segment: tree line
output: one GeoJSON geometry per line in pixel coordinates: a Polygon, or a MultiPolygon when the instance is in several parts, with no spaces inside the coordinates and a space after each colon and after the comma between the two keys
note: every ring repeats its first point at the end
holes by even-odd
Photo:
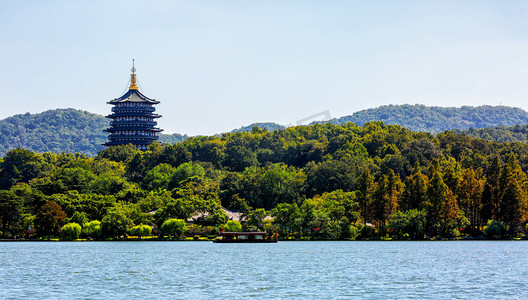
{"type": "Polygon", "coordinates": [[[524,237],[528,208],[527,188],[528,144],[517,142],[494,142],[451,131],[435,134],[412,131],[397,125],[387,125],[381,122],[370,122],[361,127],[350,123],[341,125],[319,124],[281,129],[272,132],[255,127],[251,132],[226,133],[221,136],[192,137],[175,144],[152,144],[147,151],[139,151],[131,145],[105,148],[92,158],[78,153],[36,153],[20,148],[9,151],[0,161],[0,237],[7,238],[33,236],[43,238],[56,236],[107,239],[127,235],[140,236],[214,236],[222,230],[263,230],[279,234],[281,238],[316,239],[428,239],[460,237],[524,237]],[[239,224],[229,219],[222,207],[243,212],[245,222],[239,224]]]}

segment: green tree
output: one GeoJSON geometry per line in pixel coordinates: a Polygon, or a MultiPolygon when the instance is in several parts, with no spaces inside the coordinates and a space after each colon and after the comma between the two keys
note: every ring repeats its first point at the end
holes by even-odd
{"type": "Polygon", "coordinates": [[[280,203],[276,207],[271,210],[271,214],[274,219],[272,222],[280,226],[280,232],[282,236],[288,236],[292,234],[296,231],[300,229],[300,225],[302,224],[302,216],[297,204],[280,203]]]}
{"type": "Polygon", "coordinates": [[[73,240],[78,239],[81,233],[82,229],[80,225],[76,223],[67,223],[61,228],[61,232],[64,237],[69,240],[73,240]]]}
{"type": "Polygon", "coordinates": [[[370,174],[370,170],[367,168],[365,168],[358,180],[358,192],[356,193],[361,210],[361,217],[365,223],[371,220],[373,215],[372,206],[372,199],[374,192],[376,188],[374,181],[374,177],[370,174]]]}
{"type": "Polygon", "coordinates": [[[508,230],[511,235],[524,231],[523,225],[527,218],[528,210],[528,199],[526,194],[527,182],[526,174],[522,171],[514,154],[509,154],[507,162],[503,169],[501,176],[501,185],[503,186],[503,190],[499,215],[500,219],[506,223],[509,229],[508,230]]]}
{"type": "Polygon", "coordinates": [[[25,149],[18,148],[8,152],[5,156],[0,164],[0,189],[7,189],[19,182],[27,182],[31,179],[37,177],[42,171],[39,157],[34,153],[25,149]]]}
{"type": "Polygon", "coordinates": [[[262,229],[264,225],[263,222],[265,218],[267,215],[266,211],[264,209],[260,208],[261,209],[257,209],[250,211],[247,215],[247,221],[245,222],[245,226],[250,229],[254,227],[258,229],[262,229]]]}
{"type": "Polygon", "coordinates": [[[82,234],[88,237],[93,238],[100,238],[102,233],[102,231],[101,222],[97,220],[94,220],[84,224],[82,230],[82,234]]]}
{"type": "Polygon", "coordinates": [[[126,215],[126,213],[120,210],[113,209],[106,214],[103,218],[101,223],[102,235],[106,237],[119,237],[126,234],[129,228],[133,223],[131,219],[126,215]]]}
{"type": "Polygon", "coordinates": [[[17,226],[19,222],[22,217],[24,210],[23,200],[19,197],[11,190],[0,190],[0,236],[5,237],[11,237],[16,236],[18,230],[17,226]]]}
{"type": "Polygon", "coordinates": [[[501,176],[501,162],[499,156],[495,156],[495,157],[488,171],[486,181],[482,195],[482,219],[485,220],[493,219],[497,219],[499,215],[499,208],[501,204],[500,202],[502,197],[501,192],[500,180],[501,176]]]}
{"type": "Polygon", "coordinates": [[[414,170],[411,176],[408,177],[405,183],[405,187],[402,196],[400,204],[400,209],[404,211],[407,210],[416,209],[421,210],[426,209],[427,205],[427,199],[428,177],[421,172],[420,167],[418,163],[416,163],[414,170]]]}
{"type": "Polygon", "coordinates": [[[242,226],[240,222],[235,220],[228,220],[225,224],[221,226],[226,232],[241,232],[242,230],[242,226]]]}
{"type": "Polygon", "coordinates": [[[138,236],[141,240],[142,236],[148,236],[150,235],[152,231],[152,227],[148,225],[140,224],[139,225],[132,227],[129,231],[131,235],[138,236]]]}
{"type": "Polygon", "coordinates": [[[168,164],[159,164],[150,170],[146,172],[146,174],[143,180],[142,187],[147,190],[156,190],[167,189],[172,176],[175,170],[175,168],[168,164]]]}
{"type": "Polygon", "coordinates": [[[470,228],[472,233],[477,233],[483,224],[481,215],[482,205],[482,200],[481,202],[483,188],[485,181],[478,177],[477,173],[471,168],[463,170],[463,178],[459,186],[458,197],[460,208],[468,219],[470,223],[470,228]]]}
{"type": "Polygon", "coordinates": [[[426,223],[426,213],[423,211],[415,209],[404,211],[399,211],[394,214],[390,216],[389,226],[391,234],[401,239],[401,238],[408,237],[412,239],[422,239],[425,237],[426,223]]]}
{"type": "Polygon", "coordinates": [[[187,230],[186,225],[184,220],[180,219],[168,219],[162,224],[161,228],[163,233],[173,237],[174,238],[181,237],[185,232],[187,230]]]}
{"type": "Polygon", "coordinates": [[[458,207],[456,197],[449,188],[443,181],[441,175],[433,165],[430,169],[430,176],[432,176],[427,192],[427,194],[430,204],[427,214],[428,218],[428,222],[431,226],[433,234],[439,234],[445,236],[450,236],[454,234],[455,230],[459,228],[458,224],[459,218],[458,207]]]}
{"type": "Polygon", "coordinates": [[[382,175],[377,185],[377,189],[374,194],[374,218],[379,221],[379,225],[385,225],[390,216],[396,212],[398,207],[399,200],[402,194],[403,186],[398,175],[395,175],[391,169],[388,174],[382,175]]]}

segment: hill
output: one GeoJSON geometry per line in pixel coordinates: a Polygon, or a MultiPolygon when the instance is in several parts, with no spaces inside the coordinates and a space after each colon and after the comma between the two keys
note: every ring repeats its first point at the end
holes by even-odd
{"type": "Polygon", "coordinates": [[[436,133],[456,129],[464,130],[472,128],[482,128],[502,126],[524,125],[528,125],[528,113],[520,108],[501,106],[480,106],[476,107],[464,106],[459,108],[453,107],[440,107],[420,105],[388,105],[370,109],[359,111],[351,115],[331,120],[329,122],[337,125],[352,122],[359,126],[363,126],[365,123],[373,121],[380,121],[390,125],[399,125],[415,131],[420,131],[436,133]]]}
{"type": "Polygon", "coordinates": [[[252,127],[264,128],[268,130],[269,131],[274,131],[279,129],[283,129],[286,127],[284,126],[276,123],[268,122],[261,122],[259,123],[254,123],[247,126],[244,126],[240,128],[232,130],[231,133],[242,132],[250,132],[254,128],[252,127]]]}
{"type": "MultiPolygon", "coordinates": [[[[105,147],[100,145],[107,141],[107,134],[102,131],[109,126],[108,121],[104,116],[80,110],[70,109],[55,109],[36,114],[20,114],[0,120],[0,155],[5,155],[9,150],[17,148],[24,148],[39,153],[46,152],[61,153],[59,152],[82,153],[89,156],[94,156],[105,147]]],[[[160,141],[164,143],[171,143],[182,141],[188,137],[177,134],[167,135],[161,134],[160,141]]]]}
{"type": "Polygon", "coordinates": [[[528,125],[516,125],[514,126],[508,126],[510,127],[503,126],[483,128],[480,129],[472,128],[465,130],[454,130],[458,134],[465,134],[477,138],[500,142],[528,142],[528,125]]]}
{"type": "MultiPolygon", "coordinates": [[[[528,125],[528,113],[522,109],[502,106],[485,106],[473,107],[465,106],[460,108],[432,107],[421,105],[389,105],[360,111],[353,114],[321,123],[329,122],[337,125],[352,122],[360,126],[371,121],[381,121],[390,125],[400,125],[414,131],[421,131],[437,133],[447,130],[453,130],[476,137],[500,142],[509,141],[527,141],[528,125]]],[[[100,145],[107,141],[107,136],[103,131],[108,125],[108,120],[103,116],[76,109],[55,109],[36,114],[20,114],[0,120],[0,155],[5,155],[9,150],[21,147],[38,153],[47,152],[57,153],[61,152],[80,153],[93,157],[105,147],[100,145]]],[[[251,131],[254,126],[272,131],[286,128],[280,124],[268,122],[256,123],[233,130],[231,133],[251,131]]],[[[185,140],[189,136],[178,134],[160,134],[160,142],[171,144],[185,140]]]]}

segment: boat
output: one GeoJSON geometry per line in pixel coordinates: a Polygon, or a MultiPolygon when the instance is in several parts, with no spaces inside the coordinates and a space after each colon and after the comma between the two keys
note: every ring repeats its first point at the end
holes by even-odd
{"type": "Polygon", "coordinates": [[[214,243],[277,243],[278,238],[277,234],[270,236],[265,232],[222,232],[222,236],[213,240],[214,243]]]}

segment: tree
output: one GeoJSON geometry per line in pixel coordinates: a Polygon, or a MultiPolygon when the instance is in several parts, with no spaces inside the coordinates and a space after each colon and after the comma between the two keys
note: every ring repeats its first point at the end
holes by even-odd
{"type": "Polygon", "coordinates": [[[61,228],[61,232],[64,237],[69,240],[73,240],[78,239],[81,233],[82,229],[80,225],[76,223],[67,223],[61,228]]]}
{"type": "Polygon", "coordinates": [[[508,226],[508,230],[511,235],[524,231],[523,224],[526,221],[528,212],[528,199],[526,194],[527,180],[526,174],[522,171],[514,154],[510,154],[501,174],[501,186],[503,186],[503,190],[500,209],[499,210],[499,218],[505,222],[508,226]]]}
{"type": "Polygon", "coordinates": [[[197,163],[188,162],[182,164],[178,166],[172,174],[169,180],[169,189],[177,188],[182,186],[186,180],[193,178],[199,179],[203,179],[205,175],[204,169],[201,165],[197,163]]]}
{"type": "Polygon", "coordinates": [[[408,177],[405,183],[405,186],[400,204],[400,209],[403,211],[414,209],[422,210],[427,208],[427,190],[429,181],[428,177],[421,172],[419,165],[417,161],[412,175],[408,177]]]}
{"type": "Polygon", "coordinates": [[[228,220],[225,224],[221,226],[226,232],[238,232],[242,231],[242,226],[240,222],[235,220],[228,220]]]}
{"type": "Polygon", "coordinates": [[[247,215],[247,222],[246,220],[245,225],[248,229],[249,228],[255,227],[259,229],[263,228],[263,221],[267,215],[266,211],[261,208],[250,211],[247,215]]]}
{"type": "Polygon", "coordinates": [[[82,234],[88,237],[93,238],[100,238],[102,233],[101,222],[97,220],[94,220],[84,224],[82,230],[82,234]]]}
{"type": "Polygon", "coordinates": [[[148,236],[150,235],[152,231],[152,227],[148,225],[140,224],[139,225],[132,227],[129,231],[131,235],[138,236],[141,240],[142,236],[148,236]]]}
{"type": "Polygon", "coordinates": [[[21,218],[24,211],[24,208],[22,199],[16,195],[13,191],[9,190],[0,190],[0,236],[5,237],[11,237],[16,236],[18,224],[21,218]]]}
{"type": "Polygon", "coordinates": [[[501,163],[500,158],[497,154],[494,159],[488,171],[486,181],[482,195],[482,219],[485,220],[495,219],[498,218],[501,198],[502,197],[501,192],[500,180],[501,176],[501,163]]]}
{"type": "Polygon", "coordinates": [[[478,178],[472,167],[463,171],[463,178],[459,186],[458,197],[460,207],[469,221],[471,226],[470,231],[477,234],[483,224],[481,216],[482,204],[481,200],[483,187],[485,182],[482,179],[478,178]]]}
{"type": "Polygon", "coordinates": [[[168,164],[163,163],[156,166],[150,170],[146,172],[146,174],[143,180],[142,187],[147,190],[156,190],[167,189],[172,176],[175,170],[175,168],[168,164]]]}
{"type": "Polygon", "coordinates": [[[395,237],[402,238],[407,236],[413,239],[423,239],[425,235],[426,223],[426,213],[423,211],[415,209],[404,211],[399,211],[394,214],[390,216],[389,226],[391,234],[397,236],[395,237]]]}
{"type": "Polygon", "coordinates": [[[85,212],[83,212],[75,211],[71,218],[69,218],[69,222],[72,223],[76,223],[82,225],[83,227],[85,223],[88,223],[88,219],[85,212]]]}
{"type": "Polygon", "coordinates": [[[50,201],[41,207],[37,213],[35,221],[37,232],[40,236],[45,236],[58,235],[61,221],[66,217],[66,213],[62,209],[60,205],[53,201],[50,201]]]}
{"type": "Polygon", "coordinates": [[[0,189],[7,189],[19,182],[27,182],[31,179],[36,177],[43,171],[40,162],[40,158],[34,153],[25,149],[18,148],[8,152],[3,159],[0,165],[0,189]]]}
{"type": "Polygon", "coordinates": [[[113,209],[106,214],[103,218],[101,224],[102,231],[102,235],[106,237],[118,237],[127,233],[128,229],[133,223],[131,219],[124,212],[119,210],[113,209]]]}
{"type": "Polygon", "coordinates": [[[223,165],[227,166],[231,171],[240,172],[247,168],[247,167],[254,166],[258,165],[258,161],[255,153],[248,149],[242,146],[234,145],[229,145],[226,150],[223,165]]]}
{"type": "Polygon", "coordinates": [[[374,217],[379,223],[379,225],[385,225],[390,215],[394,214],[397,210],[399,201],[403,188],[402,184],[398,175],[395,175],[391,169],[388,174],[382,175],[377,185],[377,189],[374,194],[374,217]]]}
{"type": "Polygon", "coordinates": [[[372,208],[372,199],[374,192],[376,188],[374,181],[374,177],[370,174],[370,170],[366,167],[361,174],[358,180],[358,190],[356,194],[360,205],[361,211],[361,216],[364,222],[369,222],[373,215],[372,208]]]}
{"type": "Polygon", "coordinates": [[[271,210],[271,214],[274,218],[273,223],[274,223],[280,226],[280,231],[283,236],[288,236],[292,234],[296,231],[300,229],[300,225],[302,222],[302,216],[297,204],[280,203],[276,207],[271,210]]]}
{"type": "Polygon", "coordinates": [[[163,233],[173,237],[174,239],[183,235],[187,229],[185,223],[185,221],[181,219],[168,219],[162,224],[161,228],[163,233]]]}
{"type": "Polygon", "coordinates": [[[456,197],[446,184],[444,183],[440,174],[434,165],[430,169],[430,176],[432,176],[427,192],[427,194],[430,204],[427,214],[428,218],[428,222],[431,226],[432,232],[434,234],[439,234],[445,236],[450,236],[455,234],[453,231],[459,228],[458,224],[459,218],[458,207],[456,197]]]}

